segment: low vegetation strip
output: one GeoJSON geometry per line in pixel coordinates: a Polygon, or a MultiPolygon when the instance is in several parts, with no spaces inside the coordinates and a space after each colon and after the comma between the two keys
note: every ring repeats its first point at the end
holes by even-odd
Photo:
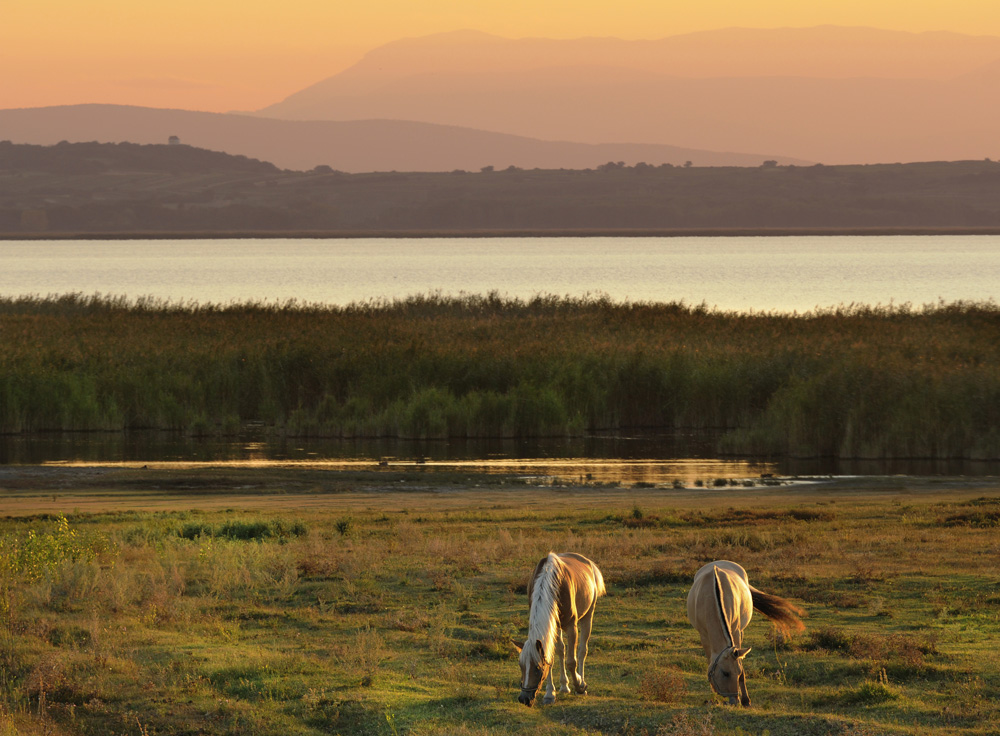
{"type": "MultiPolygon", "coordinates": [[[[159,511],[0,518],[0,559],[40,559],[40,563],[0,564],[0,733],[28,736],[122,734],[378,734],[495,736],[524,733],[546,736],[665,736],[669,734],[815,736],[976,736],[994,733],[1000,702],[991,695],[1000,677],[1000,663],[990,655],[999,634],[995,530],[941,525],[939,520],[968,510],[971,491],[956,487],[913,495],[860,491],[745,495],[725,502],[649,489],[607,492],[603,509],[574,507],[558,489],[513,488],[494,482],[495,493],[452,506],[456,494],[364,493],[343,509],[317,509],[287,496],[269,510],[192,511],[185,500],[159,511]],[[574,549],[601,564],[609,591],[597,610],[587,663],[588,696],[559,694],[555,704],[527,709],[517,702],[520,669],[510,640],[521,640],[528,627],[527,581],[536,563],[551,550],[574,549]],[[744,665],[753,708],[729,708],[710,692],[698,634],[687,621],[685,600],[695,569],[713,559],[739,560],[756,583],[804,608],[806,632],[784,635],[757,615],[746,629],[744,665]],[[643,517],[699,518],[698,525],[624,528],[641,503],[643,517]],[[753,534],[773,541],[759,546],[732,519],[754,520],[753,534]],[[214,533],[178,533],[195,525],[214,533]]],[[[974,506],[1000,509],[995,487],[974,506]]]]}
{"type": "Polygon", "coordinates": [[[994,302],[881,307],[846,307],[802,315],[726,313],[684,304],[617,303],[601,298],[508,299],[493,295],[452,298],[429,296],[335,307],[300,304],[191,305],[72,296],[0,299],[0,431],[174,429],[196,434],[233,433],[250,421],[296,436],[381,436],[422,438],[567,436],[598,429],[697,427],[726,428],[722,451],[820,456],[1000,458],[1000,310],[994,302]]]}

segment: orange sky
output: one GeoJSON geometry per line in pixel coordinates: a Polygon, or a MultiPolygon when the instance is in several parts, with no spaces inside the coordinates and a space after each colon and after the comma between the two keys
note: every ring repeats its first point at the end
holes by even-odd
{"type": "Polygon", "coordinates": [[[680,33],[736,26],[763,28],[827,24],[868,26],[905,31],[947,30],[966,33],[1000,35],[1000,6],[993,0],[687,0],[680,3],[657,0],[573,0],[281,0],[89,0],[0,0],[0,108],[100,102],[215,111],[259,109],[350,65],[366,51],[396,38],[469,28],[506,36],[659,38],[680,33]]]}

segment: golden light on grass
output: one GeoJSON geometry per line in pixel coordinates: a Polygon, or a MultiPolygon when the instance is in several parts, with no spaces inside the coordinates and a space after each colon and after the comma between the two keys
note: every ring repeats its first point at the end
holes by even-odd
{"type": "MultiPolygon", "coordinates": [[[[256,507],[193,511],[190,497],[158,512],[124,511],[0,519],[0,678],[0,728],[31,734],[81,727],[97,733],[199,729],[207,735],[239,731],[296,733],[385,731],[390,720],[399,733],[423,733],[430,721],[438,732],[568,734],[596,728],[653,733],[707,733],[739,729],[789,736],[807,728],[820,733],[988,733],[1000,707],[981,685],[997,677],[997,664],[980,654],[992,644],[995,571],[993,512],[1000,510],[1000,487],[968,480],[926,482],[898,480],[890,491],[873,481],[786,490],[762,489],[757,497],[734,503],[727,488],[706,489],[701,497],[653,489],[603,490],[601,504],[571,503],[554,490],[493,488],[491,501],[472,485],[423,495],[374,485],[339,494],[342,507],[314,510],[286,492],[256,507]],[[589,697],[558,704],[540,718],[517,703],[518,668],[506,642],[527,626],[524,583],[540,554],[572,546],[601,563],[610,591],[595,623],[588,661],[589,697]],[[747,627],[756,707],[740,710],[705,704],[703,657],[683,604],[692,574],[705,559],[735,559],[755,571],[755,580],[806,609],[806,632],[775,642],[767,625],[747,627]],[[550,508],[523,505],[541,494],[560,502],[550,508]],[[879,574],[858,574],[875,562],[879,574]]],[[[61,486],[90,482],[82,471],[56,479],[61,486]]]]}

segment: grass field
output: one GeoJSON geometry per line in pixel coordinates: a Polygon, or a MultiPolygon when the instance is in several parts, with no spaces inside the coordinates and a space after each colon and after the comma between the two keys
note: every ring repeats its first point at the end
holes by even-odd
{"type": "Polygon", "coordinates": [[[651,488],[532,486],[513,478],[237,469],[191,471],[6,468],[0,476],[0,732],[8,734],[661,734],[989,734],[1000,715],[1000,665],[993,651],[1000,631],[1000,575],[997,571],[1000,480],[851,479],[755,488],[651,488]],[[550,550],[582,552],[602,567],[609,593],[598,604],[588,668],[589,696],[562,695],[554,705],[527,709],[517,703],[518,668],[510,642],[527,631],[526,581],[536,561],[550,550]],[[788,597],[808,611],[806,632],[786,642],[759,616],[747,629],[750,710],[729,708],[709,692],[698,636],[687,622],[684,601],[692,573],[707,560],[738,560],[762,590],[788,597]]]}

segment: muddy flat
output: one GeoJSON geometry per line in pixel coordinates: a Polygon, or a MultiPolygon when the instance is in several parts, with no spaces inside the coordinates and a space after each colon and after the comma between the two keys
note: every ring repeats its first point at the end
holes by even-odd
{"type": "Polygon", "coordinates": [[[620,507],[624,503],[652,503],[686,508],[737,505],[779,505],[841,501],[947,498],[953,500],[984,496],[1000,496],[1000,477],[854,476],[768,479],[772,485],[679,488],[568,483],[501,475],[436,472],[325,471],[305,467],[259,468],[206,467],[194,468],[150,467],[138,469],[104,466],[73,467],[44,465],[0,467],[0,515],[17,516],[47,513],[91,513],[115,511],[159,511],[183,509],[297,510],[392,509],[432,506],[439,510],[544,506],[549,509],[620,507]]]}

